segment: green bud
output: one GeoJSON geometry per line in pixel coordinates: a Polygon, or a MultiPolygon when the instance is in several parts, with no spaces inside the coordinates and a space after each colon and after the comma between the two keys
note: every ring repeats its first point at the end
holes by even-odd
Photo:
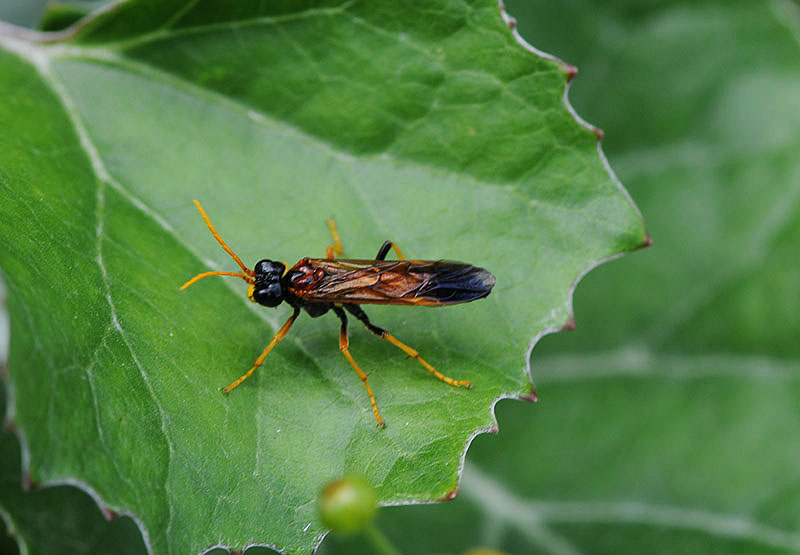
{"type": "Polygon", "coordinates": [[[371,522],[377,507],[377,499],[374,490],[363,478],[356,476],[348,476],[328,484],[323,490],[320,501],[320,514],[323,524],[334,532],[347,535],[362,531],[371,522]]]}

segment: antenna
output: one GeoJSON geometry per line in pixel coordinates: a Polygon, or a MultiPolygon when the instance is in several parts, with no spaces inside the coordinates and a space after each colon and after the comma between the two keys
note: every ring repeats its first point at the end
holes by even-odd
{"type": "Polygon", "coordinates": [[[202,206],[198,200],[193,200],[195,205],[213,236],[220,244],[225,251],[230,255],[243,271],[243,273],[228,272],[222,271],[214,271],[201,273],[195,276],[181,286],[180,290],[183,290],[201,279],[211,276],[230,276],[239,277],[249,284],[253,285],[253,281],[254,272],[245,266],[243,262],[225,242],[216,230],[211,222],[202,206]]]}

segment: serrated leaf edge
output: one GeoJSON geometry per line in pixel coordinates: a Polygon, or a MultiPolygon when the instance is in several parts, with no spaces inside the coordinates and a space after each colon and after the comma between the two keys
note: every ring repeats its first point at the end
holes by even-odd
{"type": "MultiPolygon", "coordinates": [[[[380,503],[381,506],[397,506],[431,504],[452,500],[457,496],[465,465],[466,455],[473,440],[480,434],[497,432],[499,428],[495,408],[497,403],[504,399],[537,400],[531,364],[533,350],[543,336],[575,328],[573,304],[574,291],[583,277],[598,266],[625,255],[626,250],[595,261],[582,270],[569,287],[567,298],[567,319],[563,324],[551,326],[539,332],[531,339],[525,354],[525,371],[531,386],[531,392],[527,396],[509,395],[499,395],[489,406],[493,424],[487,427],[473,431],[466,441],[460,457],[455,487],[442,498],[430,500],[408,500],[380,503]]],[[[46,63],[41,55],[29,49],[28,43],[42,44],[66,40],[101,16],[117,9],[129,0],[117,0],[94,11],[63,31],[45,32],[31,30],[0,22],[0,44],[33,64],[45,80],[51,84],[63,103],[68,96],[47,75],[46,63]]],[[[587,122],[577,114],[569,100],[569,90],[572,80],[577,74],[577,68],[529,44],[518,32],[515,19],[508,13],[502,0],[498,0],[498,9],[502,19],[515,41],[525,49],[537,56],[554,62],[560,66],[565,73],[565,83],[562,101],[568,111],[579,125],[593,132],[597,138],[597,153],[607,173],[642,222],[645,239],[637,248],[649,246],[652,241],[644,228],[642,214],[608,162],[601,145],[603,131],[587,122]]],[[[122,509],[112,509],[88,483],[71,478],[49,480],[37,487],[73,486],[82,490],[93,499],[108,520],[118,515],[130,517],[141,532],[148,554],[153,552],[147,527],[133,512],[122,509]]],[[[6,379],[7,396],[6,423],[12,427],[20,443],[23,476],[28,475],[30,467],[30,453],[24,433],[17,427],[13,426],[16,398],[12,383],[6,379]]],[[[98,157],[89,155],[92,166],[102,184],[114,182],[101,163],[96,167],[98,157]]],[[[87,140],[90,147],[87,152],[92,152],[94,148],[81,125],[79,121],[75,126],[85,150],[87,140]]],[[[242,551],[255,547],[266,547],[285,554],[277,545],[255,542],[243,546],[242,551]]],[[[230,546],[223,544],[214,544],[199,552],[203,554],[219,548],[233,550],[230,546]]],[[[327,534],[326,530],[320,535],[311,552],[316,552],[327,534]]],[[[27,547],[22,538],[14,536],[23,552],[27,547]]],[[[6,513],[0,508],[0,516],[8,523],[12,522],[6,513]]],[[[111,304],[112,317],[116,323],[116,315],[111,304]]],[[[4,368],[8,363],[0,360],[0,368],[4,368]]],[[[97,194],[102,197],[102,189],[97,194]]]]}

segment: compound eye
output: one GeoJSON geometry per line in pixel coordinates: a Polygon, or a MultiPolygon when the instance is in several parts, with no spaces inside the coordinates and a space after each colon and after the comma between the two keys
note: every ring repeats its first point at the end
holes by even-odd
{"type": "Polygon", "coordinates": [[[280,277],[284,273],[285,265],[280,262],[271,261],[271,260],[264,259],[257,263],[254,268],[254,273],[257,277],[262,276],[267,277],[276,276],[280,277]]]}
{"type": "Polygon", "coordinates": [[[281,286],[279,282],[275,282],[264,287],[258,288],[253,291],[253,300],[261,305],[269,307],[277,307],[283,300],[283,295],[281,286]]]}

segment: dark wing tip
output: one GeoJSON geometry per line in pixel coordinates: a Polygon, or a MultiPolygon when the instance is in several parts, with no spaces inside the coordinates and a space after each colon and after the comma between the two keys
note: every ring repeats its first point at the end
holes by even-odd
{"type": "Polygon", "coordinates": [[[418,293],[422,296],[436,298],[441,304],[451,304],[468,302],[488,296],[496,282],[495,278],[492,273],[485,269],[457,262],[442,261],[435,264],[436,270],[434,276],[418,293]]]}

